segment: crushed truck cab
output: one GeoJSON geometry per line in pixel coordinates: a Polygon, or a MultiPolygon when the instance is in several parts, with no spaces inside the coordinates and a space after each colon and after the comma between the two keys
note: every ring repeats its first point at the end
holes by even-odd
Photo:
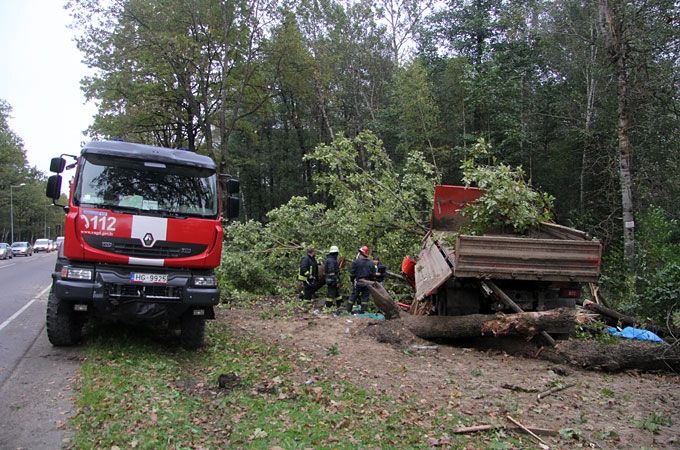
{"type": "MultiPolygon", "coordinates": [[[[94,141],[85,146],[75,162],[76,174],[71,186],[64,227],[64,242],[59,250],[47,312],[47,333],[53,345],[71,345],[79,340],[84,321],[90,316],[130,322],[149,321],[179,325],[183,346],[192,348],[202,345],[205,320],[214,318],[213,307],[220,299],[214,270],[220,263],[223,237],[221,184],[215,164],[210,158],[187,151],[116,141],[94,141]]],[[[61,175],[53,175],[48,181],[47,196],[56,201],[60,195],[61,175]]],[[[65,169],[64,158],[54,158],[50,169],[59,174],[65,169]]],[[[237,215],[238,199],[231,195],[225,200],[232,215],[237,215]]],[[[238,183],[231,179],[227,191],[238,191],[238,183]]]]}

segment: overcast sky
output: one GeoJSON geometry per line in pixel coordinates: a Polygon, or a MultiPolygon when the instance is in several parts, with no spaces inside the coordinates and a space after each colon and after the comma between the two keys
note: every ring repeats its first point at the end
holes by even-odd
{"type": "Polygon", "coordinates": [[[9,122],[12,130],[22,138],[29,163],[44,172],[48,172],[50,158],[63,153],[78,153],[82,142],[88,139],[82,133],[90,125],[95,109],[94,103],[86,103],[80,88],[80,80],[87,72],[86,66],[81,63],[81,56],[73,40],[74,32],[67,27],[70,22],[67,12],[63,8],[64,0],[0,0],[0,98],[8,102],[14,108],[9,122]]]}

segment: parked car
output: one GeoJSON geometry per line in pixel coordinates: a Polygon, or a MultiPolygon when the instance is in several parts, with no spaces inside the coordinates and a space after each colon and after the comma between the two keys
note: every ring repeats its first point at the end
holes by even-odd
{"type": "Polygon", "coordinates": [[[64,236],[58,236],[55,241],[57,251],[60,247],[61,247],[64,241],[64,236]]]}
{"type": "Polygon", "coordinates": [[[10,245],[6,243],[0,243],[0,259],[4,260],[9,258],[10,260],[13,256],[12,250],[10,245]]]}
{"type": "Polygon", "coordinates": [[[37,253],[40,252],[49,252],[50,248],[49,239],[37,239],[34,244],[33,247],[33,251],[37,253]]]}
{"type": "Polygon", "coordinates": [[[48,247],[49,245],[49,252],[56,250],[56,245],[54,241],[50,239],[49,242],[48,247]]]}
{"type": "Polygon", "coordinates": [[[23,255],[24,256],[31,256],[33,253],[33,248],[29,242],[14,242],[11,247],[13,256],[23,255]]]}

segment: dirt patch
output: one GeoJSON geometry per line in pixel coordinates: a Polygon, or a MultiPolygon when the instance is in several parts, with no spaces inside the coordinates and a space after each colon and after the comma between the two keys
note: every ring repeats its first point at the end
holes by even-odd
{"type": "Polygon", "coordinates": [[[549,362],[509,355],[496,349],[482,351],[471,348],[438,345],[416,338],[399,324],[392,325],[354,316],[334,316],[330,314],[303,314],[292,317],[269,317],[260,310],[231,309],[220,312],[217,320],[224,321],[237,333],[245,333],[307,355],[316,362],[321,372],[320,377],[346,380],[383,395],[414,400],[422,406],[423,414],[442,408],[465,418],[468,424],[507,425],[507,414],[519,420],[525,425],[562,431],[559,447],[642,448],[676,448],[680,443],[680,419],[676,416],[680,407],[680,377],[673,374],[642,374],[635,372],[611,374],[589,371],[549,362]],[[536,393],[572,384],[576,384],[539,400],[536,393]]]}

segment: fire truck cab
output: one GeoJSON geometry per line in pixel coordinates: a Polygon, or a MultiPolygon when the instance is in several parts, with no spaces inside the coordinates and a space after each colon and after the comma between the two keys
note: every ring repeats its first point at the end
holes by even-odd
{"type": "MultiPolygon", "coordinates": [[[[220,297],[214,269],[220,264],[223,235],[221,206],[226,205],[227,219],[238,216],[238,180],[232,179],[221,180],[213,159],[189,151],[116,141],[94,141],[87,144],[69,168],[76,167],[75,177],[71,183],[64,227],[64,243],[60,246],[47,308],[47,332],[50,342],[55,346],[73,345],[80,340],[84,323],[91,316],[130,322],[144,321],[165,323],[179,328],[182,345],[188,349],[202,346],[206,319],[214,319],[214,305],[218,304],[220,297]],[[222,199],[223,184],[228,195],[222,199]]],[[[63,156],[52,159],[50,170],[57,173],[48,179],[47,196],[56,203],[61,194],[61,174],[67,167],[63,156]]]]}

